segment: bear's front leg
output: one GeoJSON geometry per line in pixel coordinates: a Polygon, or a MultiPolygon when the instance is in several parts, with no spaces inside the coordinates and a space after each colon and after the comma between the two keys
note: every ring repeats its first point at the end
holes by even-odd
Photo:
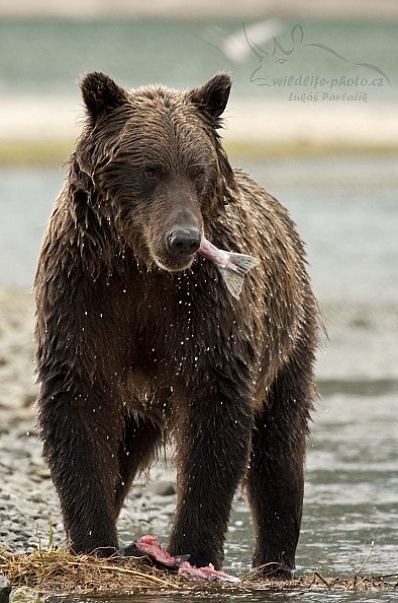
{"type": "Polygon", "coordinates": [[[39,402],[39,424],[44,445],[44,454],[48,462],[54,483],[58,493],[66,532],[71,550],[75,553],[95,553],[100,556],[107,556],[115,551],[118,547],[115,519],[114,501],[115,497],[115,482],[118,471],[117,453],[121,420],[114,401],[110,395],[91,388],[85,393],[76,393],[62,391],[62,384],[43,384],[39,402]]]}
{"type": "Polygon", "coordinates": [[[256,548],[253,559],[253,567],[263,566],[262,573],[276,577],[289,578],[295,570],[295,554],[300,532],[303,503],[305,450],[314,390],[311,363],[313,354],[304,348],[300,348],[296,354],[280,372],[267,394],[263,409],[255,418],[252,440],[252,448],[247,483],[249,501],[251,506],[256,536],[256,548]]]}
{"type": "Polygon", "coordinates": [[[252,422],[252,407],[249,396],[244,397],[233,389],[233,383],[222,389],[228,396],[213,391],[201,392],[192,392],[190,401],[181,413],[182,419],[179,423],[176,436],[177,442],[178,486],[176,516],[168,547],[171,554],[178,555],[189,554],[189,561],[193,566],[200,567],[212,563],[216,569],[221,569],[224,556],[223,547],[233,496],[247,466],[252,422]]]}

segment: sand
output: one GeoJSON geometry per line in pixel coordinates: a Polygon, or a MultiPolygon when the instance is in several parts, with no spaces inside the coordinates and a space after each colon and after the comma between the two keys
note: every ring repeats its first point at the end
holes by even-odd
{"type": "MultiPolygon", "coordinates": [[[[234,144],[252,143],[266,145],[282,143],[287,145],[308,144],[353,147],[398,146],[398,104],[378,104],[354,102],[317,102],[312,104],[282,100],[245,100],[232,98],[225,113],[225,129],[222,134],[226,142],[234,144]]],[[[81,98],[41,97],[32,96],[6,98],[0,99],[0,140],[74,140],[79,134],[83,113],[81,98]]]]}

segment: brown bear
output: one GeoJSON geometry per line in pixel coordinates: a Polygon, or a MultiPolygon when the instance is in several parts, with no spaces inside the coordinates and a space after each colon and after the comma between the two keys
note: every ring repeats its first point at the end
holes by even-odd
{"type": "Polygon", "coordinates": [[[158,86],[127,91],[103,73],[89,73],[80,83],[88,117],[70,160],[67,178],[50,220],[40,254],[35,282],[37,309],[37,368],[41,389],[39,397],[39,423],[44,450],[59,497],[71,551],[109,555],[119,547],[115,522],[135,476],[150,464],[162,443],[174,440],[177,472],[177,506],[168,546],[169,553],[190,556],[191,565],[222,567],[224,540],[234,493],[241,482],[246,484],[256,537],[253,566],[272,563],[281,575],[293,571],[302,515],[305,443],[314,393],[313,368],[317,337],[318,312],[307,274],[304,247],[286,210],[245,173],[231,168],[218,133],[232,82],[227,74],[218,74],[201,87],[181,92],[158,86]],[[214,263],[197,254],[203,236],[221,249],[251,254],[261,263],[248,273],[239,300],[230,294],[214,263]]]}

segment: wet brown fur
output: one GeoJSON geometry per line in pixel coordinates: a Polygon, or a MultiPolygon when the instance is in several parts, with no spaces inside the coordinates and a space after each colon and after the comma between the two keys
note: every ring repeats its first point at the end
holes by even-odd
{"type": "Polygon", "coordinates": [[[313,395],[313,367],[317,325],[317,306],[306,274],[304,247],[285,209],[241,170],[232,170],[217,133],[232,82],[222,73],[200,88],[181,93],[157,86],[127,92],[102,73],[91,73],[82,80],[82,91],[87,110],[86,124],[70,160],[67,178],[49,223],[41,250],[35,284],[37,304],[37,364],[41,390],[39,398],[39,423],[46,457],[60,498],[66,531],[75,552],[89,552],[101,548],[104,555],[118,548],[115,521],[135,475],[151,463],[156,450],[168,436],[175,440],[178,477],[178,502],[168,550],[175,554],[191,554],[191,564],[222,566],[223,546],[233,495],[241,481],[245,479],[256,532],[255,565],[276,561],[286,573],[293,569],[301,521],[305,446],[313,395]],[[261,258],[261,264],[248,274],[239,301],[229,294],[214,264],[197,255],[170,257],[164,236],[175,227],[194,225],[217,247],[261,258]]]}

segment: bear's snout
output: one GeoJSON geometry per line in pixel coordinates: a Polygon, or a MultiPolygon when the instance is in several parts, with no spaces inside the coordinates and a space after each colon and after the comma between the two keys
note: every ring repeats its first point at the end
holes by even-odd
{"type": "Polygon", "coordinates": [[[198,228],[179,228],[170,232],[166,237],[166,243],[168,252],[173,256],[192,255],[199,249],[201,241],[201,234],[198,228]]]}

